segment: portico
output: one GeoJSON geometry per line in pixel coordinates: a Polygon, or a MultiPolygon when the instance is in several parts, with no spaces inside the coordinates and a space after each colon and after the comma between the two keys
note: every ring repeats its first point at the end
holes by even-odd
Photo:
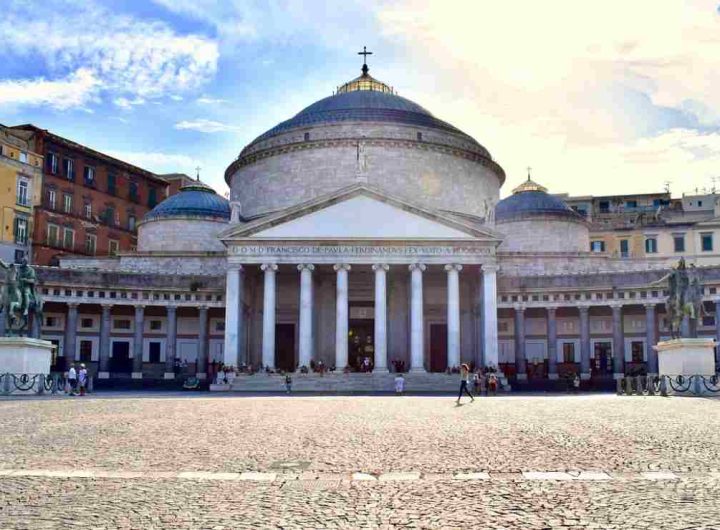
{"type": "MultiPolygon", "coordinates": [[[[233,341],[231,334],[226,335],[225,359],[227,364],[246,358],[248,363],[259,362],[265,368],[275,369],[275,332],[280,312],[297,324],[298,345],[295,367],[299,369],[321,361],[339,371],[357,368],[349,365],[349,341],[350,307],[355,303],[366,302],[365,318],[372,321],[372,343],[365,349],[375,371],[384,372],[399,358],[411,372],[423,372],[429,369],[433,352],[428,344],[429,307],[442,307],[447,334],[445,368],[458,366],[461,362],[497,366],[496,332],[492,333],[497,309],[495,248],[501,240],[491,231],[430,212],[363,186],[348,189],[256,223],[230,229],[221,237],[228,247],[228,281],[227,300],[228,314],[243,315],[239,309],[244,288],[235,284],[236,270],[262,270],[262,298],[260,343],[233,341]],[[483,288],[474,290],[473,306],[482,308],[482,315],[476,315],[465,331],[467,340],[461,340],[461,284],[470,280],[483,288]],[[438,300],[434,289],[430,300],[425,287],[429,278],[443,277],[443,300],[438,300]],[[279,290],[298,300],[277,307],[279,290]],[[334,326],[325,320],[329,312],[327,306],[333,306],[334,326]],[[261,359],[255,359],[254,351],[262,351],[261,359]],[[327,352],[327,344],[334,344],[334,351],[327,352]],[[335,288],[331,291],[320,286],[329,284],[335,288]],[[295,318],[288,314],[288,307],[295,311],[295,318]],[[491,329],[479,333],[481,325],[491,329]],[[406,341],[396,339],[404,332],[406,341]],[[396,288],[402,283],[407,284],[405,289],[396,288]],[[398,321],[407,318],[408,326],[398,321]]],[[[254,324],[238,323],[241,328],[254,324]]]]}

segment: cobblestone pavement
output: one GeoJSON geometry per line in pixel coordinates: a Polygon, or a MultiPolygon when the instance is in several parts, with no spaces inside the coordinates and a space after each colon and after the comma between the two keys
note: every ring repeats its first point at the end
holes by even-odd
{"type": "Polygon", "coordinates": [[[576,396],[484,398],[457,408],[452,398],[333,397],[329,398],[184,398],[16,400],[0,402],[0,528],[396,528],[720,528],[720,399],[688,398],[576,396]],[[593,481],[573,479],[583,471],[593,481]],[[82,471],[72,478],[67,471],[82,471]]]}

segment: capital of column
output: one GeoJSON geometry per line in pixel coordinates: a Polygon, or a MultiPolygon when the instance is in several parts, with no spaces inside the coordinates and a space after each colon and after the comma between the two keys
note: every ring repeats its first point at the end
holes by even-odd
{"type": "Polygon", "coordinates": [[[497,272],[500,268],[497,264],[493,263],[486,263],[488,264],[483,264],[481,265],[481,269],[483,273],[488,273],[497,272]]]}
{"type": "Polygon", "coordinates": [[[615,302],[616,303],[610,303],[609,305],[611,309],[614,313],[617,312],[619,313],[622,309],[623,305],[624,304],[615,302]]]}
{"type": "Polygon", "coordinates": [[[177,309],[177,306],[173,305],[169,305],[165,307],[167,308],[166,309],[169,315],[171,313],[176,313],[177,309]]]}
{"type": "Polygon", "coordinates": [[[227,270],[242,271],[244,266],[238,263],[233,263],[229,262],[227,265],[227,270]]]}
{"type": "Polygon", "coordinates": [[[380,270],[386,271],[386,273],[389,269],[389,265],[387,264],[381,263],[377,263],[372,265],[372,270],[376,272],[380,270]]]}
{"type": "Polygon", "coordinates": [[[524,312],[526,308],[525,307],[523,304],[515,304],[514,303],[513,308],[515,311],[516,312],[524,312]]]}
{"type": "Polygon", "coordinates": [[[275,263],[265,263],[260,266],[262,271],[266,272],[270,271],[271,272],[276,272],[278,269],[278,265],[275,263]]]}
{"type": "Polygon", "coordinates": [[[461,271],[462,269],[463,268],[461,264],[448,264],[446,265],[445,265],[444,269],[449,272],[452,271],[461,271]]]}
{"type": "MultiPolygon", "coordinates": [[[[67,305],[69,309],[77,310],[80,304],[78,303],[80,302],[68,302],[67,305]]],[[[110,305],[112,304],[107,304],[110,305]]]]}
{"type": "Polygon", "coordinates": [[[308,270],[312,272],[315,268],[314,264],[305,263],[297,264],[297,268],[299,271],[308,270]]]}
{"type": "Polygon", "coordinates": [[[337,271],[343,270],[348,271],[352,268],[350,264],[342,263],[339,264],[335,264],[333,267],[334,270],[337,271]]]}
{"type": "Polygon", "coordinates": [[[655,311],[656,307],[656,303],[646,303],[644,304],[643,304],[647,312],[648,311],[655,311]]]}
{"type": "Polygon", "coordinates": [[[422,272],[426,270],[427,266],[421,263],[413,263],[408,266],[408,267],[410,271],[419,270],[422,272]]]}
{"type": "Polygon", "coordinates": [[[578,310],[581,314],[585,314],[589,312],[590,306],[586,305],[580,305],[576,308],[578,308],[578,310]]]}
{"type": "Polygon", "coordinates": [[[198,308],[200,312],[207,312],[209,308],[205,305],[202,305],[198,307],[198,308]]]}
{"type": "Polygon", "coordinates": [[[553,318],[556,316],[557,307],[553,306],[548,306],[550,307],[546,307],[546,309],[548,313],[549,316],[553,318]]]}

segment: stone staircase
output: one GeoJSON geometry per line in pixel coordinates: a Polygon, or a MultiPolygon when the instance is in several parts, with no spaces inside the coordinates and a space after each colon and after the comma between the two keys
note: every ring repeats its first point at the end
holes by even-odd
{"type": "MultiPolygon", "coordinates": [[[[394,373],[355,373],[345,374],[327,373],[322,376],[315,374],[292,374],[292,393],[363,394],[394,393],[394,373]]],[[[212,384],[210,391],[224,391],[248,393],[285,393],[285,375],[259,373],[254,375],[239,375],[229,384],[212,384]]],[[[405,392],[411,394],[456,393],[459,385],[459,374],[419,373],[420,374],[405,373],[405,392]]]]}

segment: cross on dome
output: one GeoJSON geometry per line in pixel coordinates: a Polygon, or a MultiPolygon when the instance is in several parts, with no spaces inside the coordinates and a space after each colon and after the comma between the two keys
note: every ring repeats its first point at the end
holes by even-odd
{"type": "Polygon", "coordinates": [[[363,55],[364,59],[362,70],[363,75],[368,75],[369,67],[368,69],[367,62],[367,56],[373,54],[373,52],[369,52],[366,50],[366,46],[363,46],[363,50],[362,52],[358,52],[358,55],[363,55]]]}

